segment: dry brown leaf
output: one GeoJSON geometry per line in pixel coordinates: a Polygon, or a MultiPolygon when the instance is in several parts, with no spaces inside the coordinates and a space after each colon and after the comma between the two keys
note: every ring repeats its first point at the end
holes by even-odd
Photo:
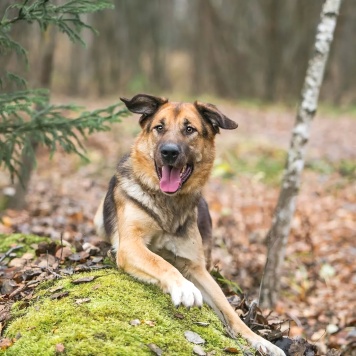
{"type": "Polygon", "coordinates": [[[83,298],[81,299],[77,299],[76,298],[75,303],[79,305],[80,304],[87,303],[91,301],[91,298],[83,298]]]}
{"type": "Polygon", "coordinates": [[[183,319],[186,317],[184,315],[180,313],[176,313],[175,315],[174,313],[174,317],[179,319],[183,319]]]}
{"type": "Polygon", "coordinates": [[[91,282],[95,279],[95,276],[91,276],[87,277],[83,277],[72,281],[73,284],[79,284],[91,282]]]}
{"type": "Polygon", "coordinates": [[[57,300],[67,296],[69,295],[69,292],[65,291],[66,292],[62,292],[56,293],[52,295],[51,295],[50,299],[55,300],[53,299],[57,299],[57,300]]]}
{"type": "Polygon", "coordinates": [[[1,350],[5,350],[13,345],[14,341],[8,338],[2,338],[0,341],[0,348],[1,350]]]}
{"type": "Polygon", "coordinates": [[[26,259],[20,258],[15,258],[11,260],[8,265],[10,267],[22,267],[26,265],[27,261],[26,259]]]}
{"type": "Polygon", "coordinates": [[[72,250],[68,247],[61,247],[56,251],[55,256],[56,257],[62,261],[64,260],[73,254],[72,250]]]}
{"type": "Polygon", "coordinates": [[[61,286],[58,286],[49,290],[50,293],[54,293],[59,291],[63,289],[65,287],[61,286]]]}
{"type": "Polygon", "coordinates": [[[237,348],[233,347],[225,347],[223,350],[228,353],[236,354],[240,352],[239,351],[237,348]]]}

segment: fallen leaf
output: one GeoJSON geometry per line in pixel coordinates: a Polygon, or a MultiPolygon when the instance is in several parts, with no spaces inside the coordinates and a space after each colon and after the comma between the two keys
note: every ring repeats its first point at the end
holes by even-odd
{"type": "Polygon", "coordinates": [[[184,315],[180,313],[176,313],[175,315],[174,313],[174,317],[182,320],[183,319],[186,317],[184,315]]]}
{"type": "Polygon", "coordinates": [[[61,292],[53,294],[50,298],[50,299],[55,300],[53,299],[57,299],[57,300],[67,296],[69,295],[69,292],[65,291],[67,292],[61,292]]]}
{"type": "Polygon", "coordinates": [[[50,291],[49,289],[50,293],[54,293],[59,291],[63,289],[65,287],[61,286],[56,286],[58,287],[52,288],[50,291]]]}
{"type": "Polygon", "coordinates": [[[26,259],[20,258],[15,258],[11,260],[8,265],[10,267],[22,267],[26,265],[27,261],[26,259]]]}
{"type": "Polygon", "coordinates": [[[24,254],[21,258],[26,260],[30,260],[34,258],[34,254],[30,252],[28,252],[24,254]]]}
{"type": "Polygon", "coordinates": [[[156,345],[152,343],[148,344],[147,343],[147,347],[157,355],[160,356],[163,354],[163,350],[161,349],[156,345]]]}
{"type": "Polygon", "coordinates": [[[5,338],[0,340],[0,348],[1,350],[5,350],[13,345],[13,341],[11,339],[5,338]]]}
{"type": "Polygon", "coordinates": [[[74,271],[72,267],[68,266],[68,267],[61,269],[61,271],[63,274],[72,275],[73,275],[74,271]]]}
{"type": "Polygon", "coordinates": [[[236,354],[239,353],[239,350],[233,347],[227,347],[223,349],[225,352],[230,353],[236,354]]]}
{"type": "Polygon", "coordinates": [[[0,219],[2,220],[2,224],[7,227],[11,227],[13,223],[11,218],[7,216],[4,216],[0,219]]]}
{"type": "Polygon", "coordinates": [[[47,243],[49,242],[41,242],[39,243],[36,251],[35,252],[37,256],[44,254],[54,255],[57,247],[56,243],[52,241],[53,242],[47,243]]]}
{"type": "Polygon", "coordinates": [[[89,253],[85,251],[80,251],[82,252],[71,254],[73,255],[68,256],[68,259],[74,262],[84,261],[89,257],[89,253]]]}
{"type": "Polygon", "coordinates": [[[190,331],[185,331],[184,336],[185,334],[186,339],[190,342],[191,342],[195,344],[204,344],[205,342],[205,341],[201,336],[194,332],[190,331]]]}
{"type": "Polygon", "coordinates": [[[65,348],[63,344],[59,343],[60,344],[56,344],[55,349],[56,352],[59,353],[63,353],[65,350],[65,348]]]}
{"type": "Polygon", "coordinates": [[[40,256],[35,262],[34,260],[33,264],[34,264],[41,268],[45,268],[52,267],[56,262],[55,256],[48,254],[40,256]]]}
{"type": "Polygon", "coordinates": [[[95,276],[90,276],[88,277],[83,277],[72,281],[73,284],[77,284],[86,283],[93,281],[95,278],[95,276]]]}
{"type": "Polygon", "coordinates": [[[32,279],[32,278],[37,276],[41,274],[42,272],[41,268],[33,268],[25,270],[23,274],[22,275],[22,279],[25,281],[32,279]]]}
{"type": "Polygon", "coordinates": [[[196,345],[193,348],[193,353],[200,356],[205,356],[207,355],[205,351],[200,347],[202,346],[196,345]]]}
{"type": "Polygon", "coordinates": [[[1,290],[0,289],[1,294],[6,295],[11,294],[17,285],[15,281],[8,279],[6,279],[2,281],[1,290]]]}
{"type": "Polygon", "coordinates": [[[319,341],[326,333],[325,329],[320,329],[312,335],[311,338],[312,341],[319,341]]]}
{"type": "Polygon", "coordinates": [[[79,305],[80,304],[86,303],[91,301],[91,299],[89,298],[84,298],[80,299],[77,299],[76,298],[75,303],[79,305]]]}
{"type": "Polygon", "coordinates": [[[61,247],[56,251],[55,256],[56,257],[62,261],[63,261],[70,256],[73,255],[73,251],[68,247],[61,247]]]}
{"type": "Polygon", "coordinates": [[[153,327],[157,324],[155,323],[157,322],[149,320],[145,320],[144,322],[145,324],[150,326],[153,327]]]}

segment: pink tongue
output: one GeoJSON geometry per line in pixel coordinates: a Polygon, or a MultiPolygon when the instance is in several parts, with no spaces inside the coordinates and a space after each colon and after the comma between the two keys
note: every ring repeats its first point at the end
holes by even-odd
{"type": "Polygon", "coordinates": [[[160,187],[163,192],[170,193],[176,192],[179,189],[181,181],[180,176],[180,170],[179,168],[175,168],[167,165],[162,167],[162,177],[160,181],[160,187]]]}

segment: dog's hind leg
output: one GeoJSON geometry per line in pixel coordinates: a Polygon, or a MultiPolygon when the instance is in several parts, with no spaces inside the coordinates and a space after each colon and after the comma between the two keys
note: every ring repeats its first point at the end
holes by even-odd
{"type": "Polygon", "coordinates": [[[103,198],[100,203],[93,220],[96,232],[99,238],[104,239],[102,240],[107,240],[107,236],[105,232],[104,221],[103,209],[104,203],[105,198],[103,198]]]}

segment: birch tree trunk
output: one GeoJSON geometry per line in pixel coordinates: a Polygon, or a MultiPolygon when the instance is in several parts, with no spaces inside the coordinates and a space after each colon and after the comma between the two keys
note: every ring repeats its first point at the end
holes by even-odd
{"type": "Polygon", "coordinates": [[[274,215],[272,225],[267,235],[268,247],[268,251],[264,274],[261,284],[260,297],[260,302],[263,307],[273,307],[277,299],[280,288],[280,281],[281,271],[285,255],[291,223],[295,210],[296,200],[300,185],[305,156],[305,149],[309,138],[310,124],[317,110],[318,98],[321,85],[337,20],[337,16],[340,8],[341,0],[326,0],[323,6],[315,40],[314,50],[308,65],[303,87],[301,94],[301,98],[293,131],[285,170],[280,195],[274,215]]]}

